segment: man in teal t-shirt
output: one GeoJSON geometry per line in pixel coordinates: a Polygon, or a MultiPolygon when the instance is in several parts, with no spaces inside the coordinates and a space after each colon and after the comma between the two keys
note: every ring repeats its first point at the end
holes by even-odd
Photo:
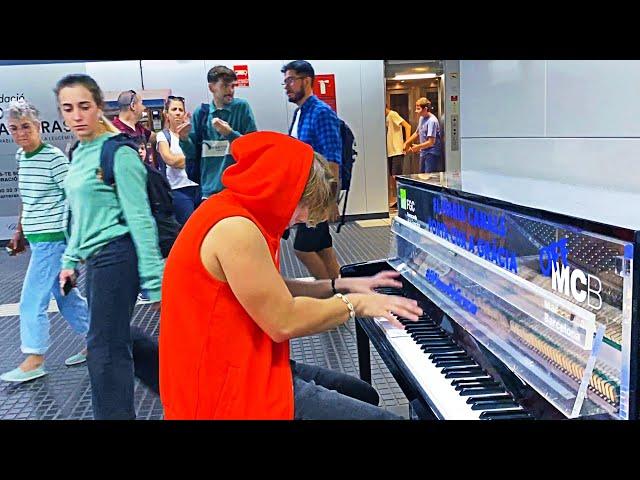
{"type": "Polygon", "coordinates": [[[197,120],[201,118],[202,105],[196,108],[192,116],[192,122],[187,122],[179,127],[177,132],[180,137],[180,146],[188,159],[195,163],[192,169],[187,168],[192,180],[201,185],[203,200],[225,188],[221,181],[224,170],[235,161],[230,153],[230,145],[236,138],[257,130],[254,117],[251,108],[246,100],[234,98],[237,77],[234,71],[224,66],[214,66],[207,74],[208,86],[213,96],[213,102],[207,106],[209,110],[204,126],[197,120]]]}

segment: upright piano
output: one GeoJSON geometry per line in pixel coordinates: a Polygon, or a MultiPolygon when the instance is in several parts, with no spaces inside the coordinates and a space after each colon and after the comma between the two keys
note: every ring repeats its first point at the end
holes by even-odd
{"type": "Polygon", "coordinates": [[[391,244],[388,259],[343,266],[342,276],[362,276],[392,269],[401,273],[402,289],[382,288],[379,293],[402,295],[417,300],[425,312],[417,323],[400,318],[405,328],[396,328],[383,318],[356,318],[356,334],[361,378],[371,383],[370,344],[374,346],[410,402],[412,419],[638,419],[638,376],[640,261],[640,212],[637,221],[623,219],[624,211],[637,210],[639,203],[628,204],[633,197],[617,197],[603,193],[565,207],[562,214],[552,211],[553,201],[570,201],[576,187],[552,183],[544,188],[534,183],[508,183],[511,193],[490,194],[482,190],[488,179],[469,176],[466,186],[464,173],[398,176],[398,215],[391,222],[391,244]],[[598,209],[611,212],[598,216],[623,225],[618,226],[594,220],[598,209]],[[533,201],[545,192],[549,194],[544,201],[533,201]]]}

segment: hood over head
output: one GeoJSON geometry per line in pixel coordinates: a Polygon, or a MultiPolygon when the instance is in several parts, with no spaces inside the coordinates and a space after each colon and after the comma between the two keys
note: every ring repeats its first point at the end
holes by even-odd
{"type": "Polygon", "coordinates": [[[290,136],[275,132],[263,131],[248,134],[234,140],[231,146],[231,153],[236,163],[227,168],[222,177],[223,184],[256,219],[269,234],[275,237],[280,237],[286,228],[301,198],[309,176],[313,160],[313,149],[309,145],[290,136]]]}

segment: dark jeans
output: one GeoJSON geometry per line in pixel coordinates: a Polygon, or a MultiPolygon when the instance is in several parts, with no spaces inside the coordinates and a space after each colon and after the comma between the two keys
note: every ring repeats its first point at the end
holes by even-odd
{"type": "Polygon", "coordinates": [[[181,225],[184,225],[197,206],[201,195],[199,186],[191,186],[187,187],[183,187],[178,189],[172,190],[173,198],[173,205],[176,218],[181,225]]]}
{"type": "MultiPolygon", "coordinates": [[[[325,368],[304,364],[290,360],[294,387],[295,419],[334,420],[364,419],[379,420],[402,420],[403,418],[378,407],[379,395],[372,386],[358,378],[325,368]]],[[[146,386],[159,395],[159,365],[158,344],[136,327],[131,327],[131,333],[133,340],[133,354],[135,365],[135,374],[146,386]]]]}
{"type": "Polygon", "coordinates": [[[92,403],[94,419],[134,419],[134,370],[130,324],[139,289],[138,260],[131,237],[126,235],[112,241],[87,261],[87,298],[90,315],[90,324],[87,340],[88,355],[87,361],[92,391],[92,403]]]}
{"type": "Polygon", "coordinates": [[[158,395],[160,395],[159,386],[159,350],[157,341],[146,334],[139,327],[131,327],[131,335],[133,346],[132,350],[134,365],[134,373],[137,378],[151,390],[158,395]]]}
{"type": "Polygon", "coordinates": [[[420,158],[420,173],[429,173],[434,172],[441,171],[441,155],[430,153],[424,153],[420,158]]]}
{"type": "Polygon", "coordinates": [[[372,386],[358,378],[325,368],[298,363],[291,359],[291,364],[294,387],[294,419],[301,420],[401,420],[404,418],[378,407],[379,396],[372,386]]]}

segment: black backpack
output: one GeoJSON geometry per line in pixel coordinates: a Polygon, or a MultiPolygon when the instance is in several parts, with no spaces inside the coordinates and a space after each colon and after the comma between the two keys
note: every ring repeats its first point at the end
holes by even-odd
{"type": "Polygon", "coordinates": [[[189,179],[199,184],[201,183],[200,172],[201,172],[200,168],[202,152],[202,145],[204,133],[206,129],[206,123],[210,109],[210,103],[202,103],[198,114],[192,127],[196,135],[195,148],[195,157],[191,158],[187,157],[185,168],[189,179]]]}
{"type": "Polygon", "coordinates": [[[352,175],[353,165],[357,155],[355,137],[349,126],[341,119],[339,119],[340,125],[340,132],[342,143],[342,154],[340,171],[341,181],[341,190],[345,191],[342,215],[339,223],[336,230],[338,234],[345,222],[346,210],[352,175]]]}
{"type": "MultiPolygon", "coordinates": [[[[173,207],[173,197],[170,185],[161,172],[144,163],[147,173],[147,191],[151,211],[157,227],[160,248],[162,256],[166,258],[177,237],[181,227],[175,217],[173,207]]],[[[100,158],[100,167],[102,171],[103,182],[115,188],[114,165],[115,153],[120,147],[127,146],[133,149],[137,153],[138,147],[131,137],[123,132],[106,140],[102,148],[100,158]]],[[[79,142],[76,142],[69,152],[69,160],[72,161],[72,154],[79,142]]]]}

